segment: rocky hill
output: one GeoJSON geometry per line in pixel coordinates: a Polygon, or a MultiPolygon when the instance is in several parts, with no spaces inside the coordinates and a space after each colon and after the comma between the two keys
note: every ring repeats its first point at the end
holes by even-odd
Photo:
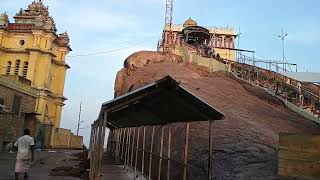
{"type": "MultiPolygon", "coordinates": [[[[277,179],[277,153],[279,134],[283,132],[300,133],[320,133],[320,127],[310,121],[286,108],[281,101],[268,94],[264,91],[249,84],[238,80],[230,74],[223,72],[219,72],[209,73],[206,68],[200,67],[196,65],[183,63],[178,56],[170,57],[157,52],[144,52],[138,52],[126,59],[124,68],[118,72],[115,84],[115,95],[118,96],[126,93],[160,79],[167,75],[169,75],[181,83],[182,86],[220,111],[225,115],[225,119],[221,121],[215,121],[213,126],[214,172],[213,172],[215,179],[277,179]]],[[[207,135],[208,123],[204,122],[199,122],[190,124],[190,154],[188,163],[200,169],[206,169],[207,166],[206,161],[208,149],[208,136],[207,135]]],[[[184,137],[181,129],[183,124],[174,124],[173,141],[178,144],[173,151],[173,156],[180,160],[183,151],[181,147],[184,141],[184,137]]],[[[205,178],[191,173],[192,179],[202,179],[205,178]]],[[[158,145],[159,146],[156,139],[156,150],[158,145]]]]}

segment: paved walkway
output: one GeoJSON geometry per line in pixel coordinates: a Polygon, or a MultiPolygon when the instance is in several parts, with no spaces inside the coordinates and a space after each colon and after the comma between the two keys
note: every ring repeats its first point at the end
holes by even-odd
{"type": "MultiPolygon", "coordinates": [[[[103,166],[102,164],[101,172],[103,175],[103,179],[106,180],[126,180],[141,179],[141,173],[137,172],[137,174],[135,174],[134,169],[131,168],[127,166],[124,166],[122,162],[118,162],[113,159],[114,158],[107,157],[104,161],[103,166]]],[[[147,178],[142,178],[145,179],[147,178]]]]}
{"type": "MultiPolygon", "coordinates": [[[[80,152],[78,151],[57,150],[59,151],[35,151],[35,160],[32,165],[29,175],[29,180],[80,180],[77,178],[69,177],[53,176],[49,176],[51,169],[61,166],[72,166],[80,162],[78,161],[74,161],[75,157],[71,156],[71,153],[80,152]]],[[[0,152],[0,180],[14,180],[14,172],[15,160],[16,154],[14,153],[0,152]]],[[[23,179],[22,175],[20,179],[23,179]]]]}

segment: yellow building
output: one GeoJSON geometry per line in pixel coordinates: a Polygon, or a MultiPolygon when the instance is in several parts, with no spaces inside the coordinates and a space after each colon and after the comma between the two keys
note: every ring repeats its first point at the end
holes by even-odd
{"type": "MultiPolygon", "coordinates": [[[[234,30],[230,28],[208,27],[199,26],[197,22],[190,18],[184,22],[184,24],[175,25],[171,25],[171,31],[170,26],[166,25],[163,32],[163,36],[158,50],[162,51],[164,47],[165,48],[173,44],[174,50],[173,48],[173,53],[180,55],[178,51],[183,47],[190,45],[194,47],[199,45],[209,47],[217,54],[222,58],[234,61],[236,61],[236,56],[235,41],[237,34],[234,30]],[[195,45],[195,43],[196,42],[199,44],[195,45]]],[[[192,52],[192,47],[190,47],[190,48],[192,52]]]]}
{"type": "Polygon", "coordinates": [[[36,116],[41,123],[52,125],[57,128],[60,127],[61,116],[62,108],[66,99],[63,94],[65,81],[66,71],[69,67],[65,60],[67,55],[71,50],[69,43],[69,38],[67,33],[57,34],[57,30],[53,18],[49,15],[48,8],[44,6],[41,0],[30,4],[26,10],[20,10],[14,17],[15,23],[10,23],[7,14],[0,15],[0,75],[6,75],[21,76],[31,81],[31,86],[38,90],[37,102],[35,112],[41,115],[36,116]]]}

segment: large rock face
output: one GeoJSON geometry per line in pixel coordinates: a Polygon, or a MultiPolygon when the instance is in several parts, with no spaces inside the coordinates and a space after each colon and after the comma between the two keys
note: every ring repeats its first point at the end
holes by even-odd
{"type": "MultiPolygon", "coordinates": [[[[179,60],[173,62],[171,58],[167,57],[159,62],[159,58],[164,58],[157,53],[148,52],[147,56],[141,59],[137,58],[128,58],[125,64],[132,64],[150,61],[134,69],[130,69],[128,65],[118,73],[116,81],[115,94],[120,95],[153,82],[169,75],[181,83],[181,85],[208,103],[222,112],[226,118],[221,121],[215,121],[213,127],[214,179],[273,179],[277,178],[277,158],[278,134],[282,132],[303,133],[319,133],[320,129],[316,124],[291,111],[284,106],[282,102],[263,91],[248,84],[237,80],[232,75],[222,72],[210,73],[204,68],[191,64],[179,63],[179,60]]],[[[189,158],[188,163],[200,169],[206,169],[207,165],[206,161],[208,150],[207,122],[202,122],[198,123],[191,123],[190,128],[190,139],[189,158]]],[[[183,132],[183,124],[175,124],[173,130],[173,142],[177,144],[173,149],[173,158],[182,159],[183,150],[182,146],[184,141],[183,132]]],[[[206,176],[201,176],[191,173],[192,179],[204,179],[206,176]]],[[[158,140],[155,140],[155,149],[159,149],[159,145],[158,140]]]]}
{"type": "Polygon", "coordinates": [[[115,84],[115,96],[118,96],[125,93],[123,86],[124,80],[133,72],[138,69],[146,66],[150,64],[153,64],[163,62],[181,63],[182,61],[181,57],[179,56],[174,55],[170,56],[168,54],[164,54],[159,52],[147,51],[141,51],[134,53],[127,58],[124,62],[124,68],[117,73],[115,84]]]}

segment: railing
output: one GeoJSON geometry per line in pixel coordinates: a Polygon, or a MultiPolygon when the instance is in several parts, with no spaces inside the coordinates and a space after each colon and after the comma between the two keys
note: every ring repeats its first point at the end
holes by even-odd
{"type": "Polygon", "coordinates": [[[297,65],[293,63],[285,63],[277,61],[269,61],[256,59],[243,55],[239,53],[240,58],[241,62],[236,62],[226,59],[220,57],[215,55],[210,57],[216,60],[225,64],[228,66],[227,70],[232,72],[239,77],[251,83],[255,83],[262,87],[267,88],[272,91],[277,95],[284,99],[286,99],[291,103],[308,111],[317,118],[320,118],[320,85],[312,83],[305,82],[301,82],[278,73],[279,70],[288,71],[285,67],[281,67],[278,65],[284,65],[287,67],[294,66],[297,71],[297,65]],[[258,63],[265,63],[267,68],[258,67],[258,63]],[[272,70],[271,66],[276,66],[276,71],[272,70]]]}
{"type": "Polygon", "coordinates": [[[285,62],[274,60],[257,59],[253,57],[249,57],[239,52],[238,51],[238,56],[237,61],[240,63],[261,67],[264,65],[265,65],[265,69],[272,71],[273,70],[277,72],[281,71],[288,72],[286,71],[293,72],[297,72],[297,65],[298,64],[285,62]]]}
{"type": "MultiPolygon", "coordinates": [[[[116,160],[123,163],[124,168],[132,168],[134,171],[134,178],[140,177],[142,179],[181,179],[185,180],[194,177],[201,177],[204,179],[212,179],[212,154],[209,153],[208,158],[209,156],[208,168],[200,168],[193,166],[188,163],[189,147],[189,123],[185,123],[184,134],[183,156],[182,160],[175,158],[177,155],[173,155],[172,130],[173,129],[171,125],[161,126],[141,127],[116,129],[110,131],[107,152],[111,156],[116,160]]],[[[211,149],[211,136],[209,136],[209,152],[212,152],[211,149]]],[[[209,128],[209,134],[211,134],[211,128],[209,128]]],[[[183,132],[182,128],[179,132],[183,132]]],[[[177,142],[175,138],[173,142],[177,142]]],[[[209,127],[211,127],[211,121],[210,123],[209,127]]]]}
{"type": "Polygon", "coordinates": [[[312,83],[302,82],[296,80],[285,76],[273,71],[272,71],[255,66],[250,65],[242,63],[232,63],[232,72],[237,76],[249,82],[250,83],[254,83],[261,87],[265,88],[273,92],[277,95],[295,105],[302,108],[307,110],[316,117],[320,119],[320,86],[312,83]]]}

